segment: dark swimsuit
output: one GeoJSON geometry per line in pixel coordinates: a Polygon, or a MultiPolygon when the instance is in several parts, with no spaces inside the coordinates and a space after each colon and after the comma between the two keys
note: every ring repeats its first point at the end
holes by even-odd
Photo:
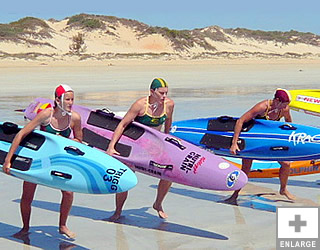
{"type": "MultiPolygon", "coordinates": [[[[40,126],[40,130],[43,131],[58,135],[60,135],[64,137],[69,138],[70,134],[71,134],[70,121],[69,122],[68,126],[64,129],[61,130],[54,127],[53,126],[51,123],[52,113],[53,113],[52,111],[49,123],[45,125],[42,125],[40,126]]],[[[69,119],[71,120],[70,117],[69,119]]]]}
{"type": "Polygon", "coordinates": [[[143,115],[141,116],[137,116],[135,119],[135,121],[139,122],[147,126],[153,127],[157,127],[163,124],[165,121],[167,117],[166,110],[166,106],[164,102],[164,104],[163,113],[159,116],[153,116],[149,114],[148,113],[149,102],[149,98],[147,98],[147,103],[145,111],[143,115]]]}
{"type": "MultiPolygon", "coordinates": [[[[263,115],[259,115],[255,117],[257,118],[254,119],[259,119],[270,120],[268,113],[269,113],[271,108],[271,104],[272,100],[268,100],[268,105],[267,109],[263,115]]],[[[283,116],[283,110],[281,109],[276,119],[273,119],[273,121],[280,121],[280,120],[283,116]]]]}

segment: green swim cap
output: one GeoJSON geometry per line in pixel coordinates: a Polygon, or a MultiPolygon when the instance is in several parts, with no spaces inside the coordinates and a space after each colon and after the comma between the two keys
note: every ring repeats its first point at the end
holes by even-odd
{"type": "Polygon", "coordinates": [[[168,87],[168,85],[166,81],[164,79],[160,78],[157,78],[153,79],[153,80],[150,86],[151,87],[149,88],[154,90],[161,87],[168,87]]]}

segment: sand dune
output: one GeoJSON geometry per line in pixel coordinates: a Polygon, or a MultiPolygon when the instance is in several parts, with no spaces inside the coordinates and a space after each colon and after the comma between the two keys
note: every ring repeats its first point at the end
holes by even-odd
{"type": "Polygon", "coordinates": [[[245,35],[240,35],[237,30],[224,29],[217,26],[212,26],[201,29],[183,31],[171,30],[167,28],[152,27],[137,21],[113,17],[88,15],[82,14],[59,21],[30,18],[21,19],[17,23],[24,26],[27,21],[38,21],[34,25],[24,29],[24,33],[20,33],[13,37],[0,36],[0,64],[10,63],[38,63],[47,64],[87,62],[92,63],[105,63],[111,60],[152,60],[161,61],[182,60],[186,61],[193,60],[224,60],[233,62],[237,60],[293,60],[301,59],[311,61],[320,61],[320,37],[307,33],[298,33],[297,37],[290,33],[280,32],[273,39],[274,33],[262,32],[265,37],[256,35],[253,31],[245,30],[245,35]],[[83,35],[83,43],[77,52],[71,51],[70,46],[74,43],[72,39],[79,34],[83,35]],[[94,20],[98,26],[93,28],[85,25],[94,20]]]}

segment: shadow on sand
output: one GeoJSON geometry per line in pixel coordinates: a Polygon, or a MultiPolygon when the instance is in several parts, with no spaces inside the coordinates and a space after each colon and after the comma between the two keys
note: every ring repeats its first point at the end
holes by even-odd
{"type": "MultiPolygon", "coordinates": [[[[142,228],[147,229],[151,229],[175,233],[185,235],[206,238],[221,240],[228,240],[228,237],[212,232],[170,222],[165,221],[157,216],[151,214],[146,211],[151,207],[143,207],[138,209],[128,209],[124,210],[120,219],[114,223],[142,228]]],[[[73,205],[70,214],[72,216],[87,218],[101,221],[111,216],[114,212],[107,212],[103,210],[99,210],[91,208],[73,205]]],[[[61,204],[45,201],[34,200],[31,206],[59,213],[60,205],[61,204]]],[[[21,199],[17,199],[12,201],[19,203],[21,199]]]]}
{"type": "MultiPolygon", "coordinates": [[[[272,212],[276,212],[277,204],[284,203],[288,204],[293,202],[285,198],[275,199],[271,199],[265,196],[271,197],[276,195],[276,193],[264,192],[260,192],[255,194],[249,195],[240,195],[238,199],[237,204],[230,204],[223,202],[228,196],[211,193],[201,191],[201,189],[195,190],[181,188],[175,187],[171,187],[169,192],[176,194],[185,196],[197,199],[205,200],[215,202],[220,204],[233,205],[250,208],[258,210],[272,212]]],[[[157,185],[150,185],[151,188],[157,189],[157,185]]]]}
{"type": "Polygon", "coordinates": [[[181,234],[191,236],[214,239],[219,240],[228,240],[228,238],[220,234],[215,233],[208,231],[187,226],[165,221],[156,216],[150,214],[146,211],[150,208],[148,207],[141,207],[143,208],[137,209],[126,210],[123,214],[126,216],[121,216],[119,220],[115,221],[114,223],[150,229],[154,229],[162,231],[181,234]]]}
{"type": "Polygon", "coordinates": [[[19,243],[35,247],[42,249],[47,249],[49,245],[51,249],[59,249],[64,250],[71,249],[75,248],[84,250],[89,248],[83,247],[73,243],[62,236],[58,231],[57,227],[51,226],[30,227],[30,233],[26,235],[19,237],[14,237],[13,234],[17,233],[20,229],[20,228],[7,224],[0,222],[0,237],[9,240],[19,243]]]}

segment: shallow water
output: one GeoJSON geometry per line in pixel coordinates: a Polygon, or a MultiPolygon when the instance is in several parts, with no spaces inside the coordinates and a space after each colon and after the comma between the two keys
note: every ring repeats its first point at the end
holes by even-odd
{"type": "MultiPolygon", "coordinates": [[[[76,93],[76,103],[94,108],[107,107],[115,111],[126,111],[137,98],[148,94],[148,85],[154,77],[163,77],[169,84],[169,95],[175,102],[174,120],[189,119],[201,117],[226,115],[239,116],[256,103],[264,99],[272,98],[274,90],[278,87],[290,89],[313,88],[318,88],[318,82],[320,78],[320,73],[316,66],[295,64],[287,65],[265,65],[189,65],[133,66],[63,67],[50,67],[46,66],[17,68],[0,68],[0,113],[1,121],[9,120],[20,124],[24,123],[21,113],[14,112],[15,109],[24,109],[35,97],[44,97],[51,98],[54,87],[61,83],[66,83],[73,87],[76,93]]],[[[292,111],[294,122],[309,125],[318,125],[318,118],[292,111]]]]}

